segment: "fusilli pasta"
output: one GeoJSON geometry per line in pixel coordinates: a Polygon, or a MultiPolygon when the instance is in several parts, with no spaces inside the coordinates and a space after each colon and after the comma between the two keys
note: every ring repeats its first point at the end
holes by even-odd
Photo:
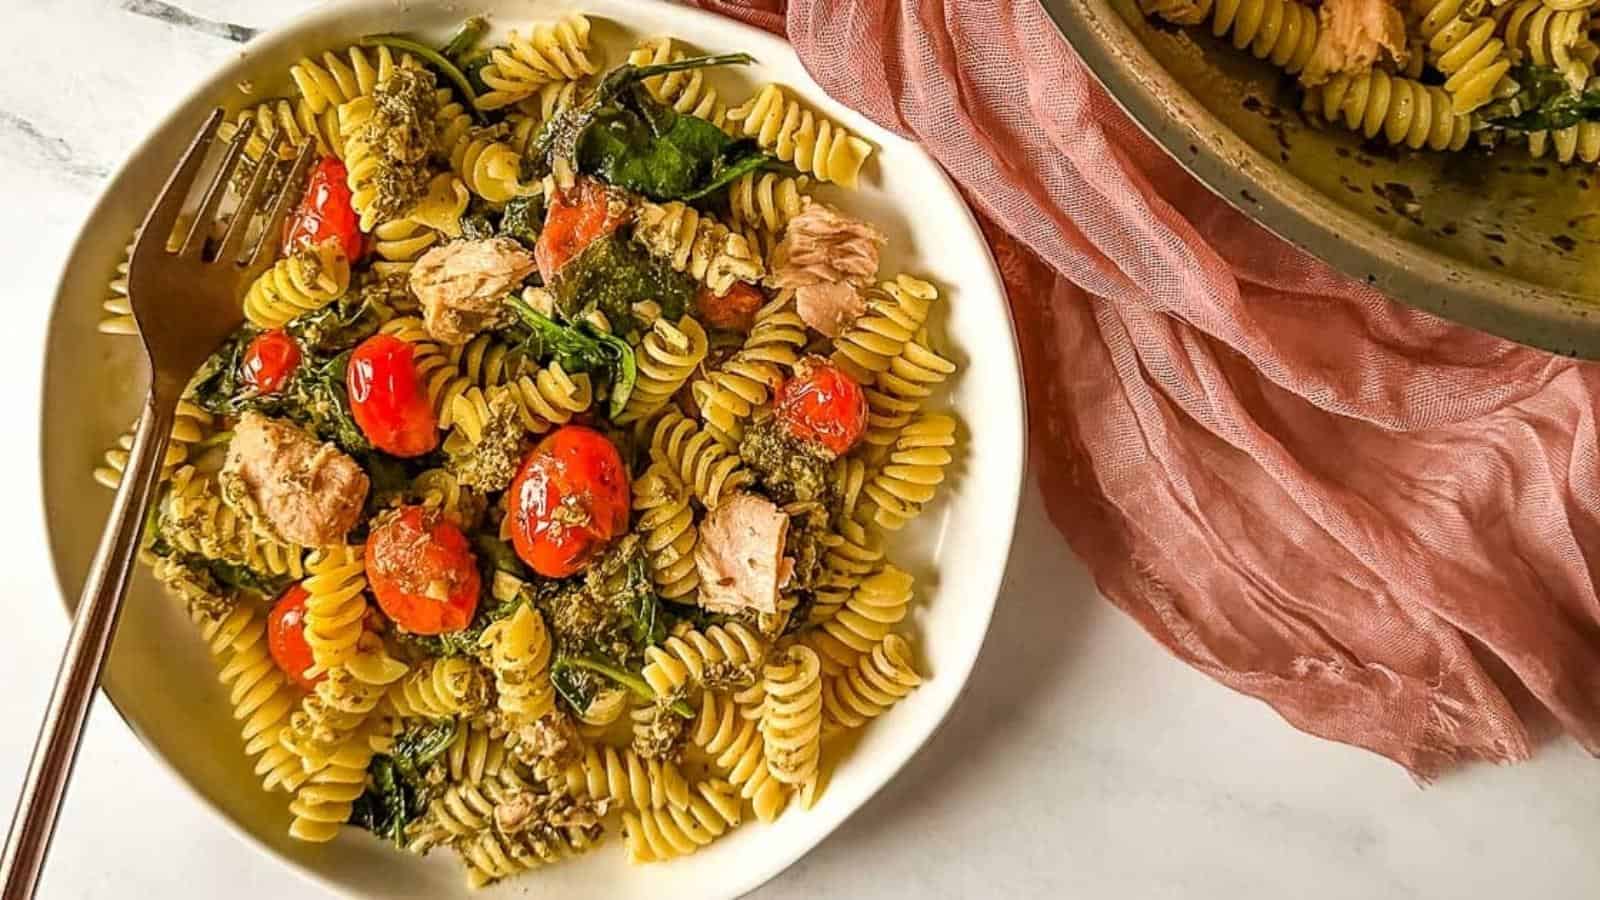
{"type": "Polygon", "coordinates": [[[667,404],[705,358],[708,350],[708,341],[705,331],[693,317],[685,315],[675,324],[664,318],[657,318],[641,341],[636,352],[638,379],[623,411],[617,418],[618,425],[648,419],[667,404]]]}
{"type": "Polygon", "coordinates": [[[821,661],[815,651],[803,645],[794,645],[769,660],[763,671],[766,699],[761,713],[760,725],[769,771],[777,781],[793,785],[805,783],[815,778],[820,750],[822,719],[821,661]]]}
{"type": "Polygon", "coordinates": [[[547,83],[578,79],[596,73],[598,69],[589,52],[590,22],[582,14],[570,14],[555,22],[535,26],[525,35],[512,31],[505,46],[490,51],[490,64],[483,67],[479,75],[489,90],[477,98],[478,108],[488,110],[497,109],[517,102],[531,95],[547,83]]]}
{"type": "Polygon", "coordinates": [[[486,661],[495,678],[498,708],[515,722],[532,722],[554,710],[555,694],[549,676],[550,642],[542,616],[529,605],[523,604],[510,616],[491,625],[484,632],[479,645],[485,649],[486,661]]]}
{"type": "Polygon", "coordinates": [[[743,237],[707,215],[681,202],[675,201],[659,204],[642,200],[637,216],[634,235],[651,253],[667,261],[672,268],[704,283],[715,294],[727,293],[735,281],[757,282],[765,273],[765,263],[752,250],[743,237]]]}
{"type": "Polygon", "coordinates": [[[818,181],[836,183],[846,187],[855,187],[861,170],[873,150],[871,145],[830,120],[816,114],[791,97],[779,85],[767,84],[755,97],[728,113],[729,122],[743,135],[754,138],[761,147],[818,181]]]}
{"type": "Polygon", "coordinates": [[[298,251],[279,261],[259,276],[244,297],[244,313],[250,323],[262,329],[279,328],[296,316],[322,308],[344,294],[350,283],[350,262],[335,241],[326,241],[318,245],[298,251]]]}
{"type": "Polygon", "coordinates": [[[864,725],[868,721],[879,716],[921,683],[922,679],[915,670],[910,645],[902,635],[891,633],[843,673],[826,679],[823,688],[823,711],[826,731],[830,734],[864,725]]]}

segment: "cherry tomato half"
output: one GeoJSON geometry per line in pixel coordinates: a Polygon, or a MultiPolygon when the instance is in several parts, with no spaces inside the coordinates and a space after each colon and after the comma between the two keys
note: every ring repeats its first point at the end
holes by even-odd
{"type": "Polygon", "coordinates": [[[268,649],[273,660],[290,680],[307,690],[311,690],[326,674],[321,672],[316,678],[308,678],[305,673],[313,667],[314,657],[305,635],[306,602],[310,594],[299,583],[291,586],[279,597],[269,614],[267,622],[268,649]]]}
{"type": "Polygon", "coordinates": [[[277,392],[288,381],[301,361],[301,352],[295,340],[279,328],[258,334],[247,347],[241,365],[241,376],[245,384],[255,389],[258,394],[271,394],[277,392]]]}
{"type": "Polygon", "coordinates": [[[844,371],[819,357],[806,357],[796,365],[794,376],[781,384],[775,394],[774,411],[780,425],[793,437],[820,445],[837,456],[846,453],[860,438],[866,429],[868,409],[862,388],[844,371]]]}
{"type": "Polygon", "coordinates": [[[335,157],[323,157],[312,171],[300,203],[285,222],[283,242],[285,256],[304,246],[314,246],[330,239],[338,241],[347,258],[353,262],[362,256],[363,238],[359,229],[359,221],[354,209],[345,164],[335,157]]]}
{"type": "Polygon", "coordinates": [[[550,201],[544,226],[535,245],[535,256],[541,276],[548,283],[559,269],[594,241],[614,231],[626,220],[626,206],[612,203],[610,193],[603,184],[588,178],[579,178],[571,189],[559,193],[550,201]]]}
{"type": "Polygon", "coordinates": [[[471,623],[478,601],[481,581],[474,554],[465,535],[436,509],[408,505],[381,517],[372,529],[365,550],[365,568],[369,584],[384,614],[412,633],[429,635],[461,630],[471,623]]]}
{"type": "Polygon", "coordinates": [[[629,488],[626,470],[615,446],[599,432],[583,426],[566,425],[549,434],[526,457],[509,490],[507,501],[513,544],[518,555],[538,573],[555,579],[576,573],[604,549],[607,542],[628,529],[629,488]]]}
{"type": "Polygon", "coordinates": [[[702,319],[712,327],[748,332],[753,326],[756,314],[765,302],[765,298],[753,284],[737,280],[728,290],[721,294],[713,294],[708,287],[702,286],[697,297],[696,305],[702,319]]]}
{"type": "Polygon", "coordinates": [[[363,433],[378,449],[398,457],[416,457],[431,452],[438,444],[437,418],[415,368],[413,344],[392,335],[378,334],[367,339],[352,352],[347,368],[347,388],[353,417],[363,433]]]}

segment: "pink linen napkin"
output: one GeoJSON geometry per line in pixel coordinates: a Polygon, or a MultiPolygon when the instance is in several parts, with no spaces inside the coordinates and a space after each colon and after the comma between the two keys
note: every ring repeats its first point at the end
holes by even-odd
{"type": "Polygon", "coordinates": [[[920,141],[965,190],[1001,263],[1025,358],[1033,455],[1054,523],[1091,569],[1101,590],[1173,653],[1226,685],[1267,702],[1297,728],[1384,754],[1426,780],[1462,759],[1525,760],[1536,735],[1558,728],[1600,753],[1600,606],[1589,549],[1600,537],[1595,400],[1598,369],[1462,328],[1390,301],[1269,235],[1192,180],[1115,107],[1033,0],[700,0],[698,4],[787,35],[822,88],[887,128],[920,141]]]}

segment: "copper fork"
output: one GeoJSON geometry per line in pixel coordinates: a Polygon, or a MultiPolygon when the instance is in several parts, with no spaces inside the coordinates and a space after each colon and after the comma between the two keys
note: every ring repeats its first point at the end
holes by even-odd
{"type": "Polygon", "coordinates": [[[180,230],[180,217],[224,116],[219,108],[210,115],[177,166],[139,230],[128,273],[128,296],[151,372],[151,381],[124,475],[78,603],[62,661],[6,843],[0,874],[2,900],[24,900],[34,894],[128,583],[147,506],[155,488],[179,399],[195,371],[243,320],[240,298],[246,286],[275,260],[277,235],[312,161],[311,144],[301,147],[287,178],[268,195],[276,157],[271,140],[226,222],[220,214],[254,128],[248,117],[225,148],[219,167],[203,192],[191,225],[180,230]],[[246,240],[259,234],[257,245],[246,254],[246,240]],[[265,218],[259,231],[251,227],[264,211],[265,218]]]}

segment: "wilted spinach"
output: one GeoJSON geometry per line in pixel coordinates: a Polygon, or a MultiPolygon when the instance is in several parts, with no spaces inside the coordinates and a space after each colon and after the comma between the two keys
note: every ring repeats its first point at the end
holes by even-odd
{"type": "Polygon", "coordinates": [[[389,753],[375,756],[368,766],[368,788],[352,805],[351,823],[403,847],[405,842],[405,828],[425,810],[430,795],[426,774],[428,768],[446,752],[458,732],[455,720],[449,719],[415,726],[397,736],[389,753]]]}
{"type": "Polygon", "coordinates": [[[587,322],[580,322],[575,325],[563,325],[538,312],[519,297],[512,296],[507,301],[530,332],[521,345],[529,357],[541,361],[554,359],[569,373],[586,372],[603,376],[610,385],[608,413],[612,418],[620,414],[633,390],[637,377],[636,362],[632,348],[626,341],[595,328],[587,322]]]}
{"type": "MultiPolygon", "coordinates": [[[[654,701],[657,695],[645,680],[637,674],[600,657],[583,655],[558,657],[552,664],[552,681],[577,711],[583,709],[574,700],[585,703],[594,696],[594,685],[584,683],[583,672],[598,674],[627,689],[644,701],[654,701]]],[[[667,707],[682,718],[693,718],[694,710],[685,700],[678,699],[667,707]]]]}
{"type": "Polygon", "coordinates": [[[614,233],[593,241],[577,256],[561,267],[549,286],[555,297],[557,310],[568,320],[579,320],[589,309],[599,309],[616,330],[626,333],[637,327],[634,304],[654,300],[661,308],[662,315],[674,321],[690,308],[698,287],[692,278],[672,269],[668,263],[650,254],[639,244],[614,233]]]}
{"type": "Polygon", "coordinates": [[[433,48],[414,39],[394,34],[379,34],[362,37],[360,44],[367,47],[382,46],[414,55],[433,68],[451,82],[461,94],[464,107],[481,121],[483,116],[476,103],[477,94],[472,84],[456,63],[433,48]]]}
{"type": "Polygon", "coordinates": [[[1512,77],[1522,88],[1511,100],[1495,102],[1482,111],[1486,121],[1493,126],[1514,131],[1545,131],[1566,128],[1584,121],[1600,121],[1600,90],[1574,91],[1562,75],[1553,68],[1529,65],[1523,65],[1512,71],[1512,77]]]}
{"type": "Polygon", "coordinates": [[[506,203],[500,219],[498,230],[500,235],[515,239],[531,250],[539,237],[545,213],[545,202],[542,194],[533,196],[514,198],[506,203]]]}
{"type": "Polygon", "coordinates": [[[476,15],[465,19],[458,29],[440,49],[440,54],[459,68],[476,47],[479,41],[488,30],[488,21],[484,16],[476,15]]]}
{"type": "Polygon", "coordinates": [[[740,65],[755,62],[748,53],[688,58],[665,64],[641,66],[625,64],[609,71],[591,93],[546,124],[532,142],[528,155],[531,174],[538,178],[550,172],[557,160],[564,160],[572,170],[601,174],[614,185],[636,190],[658,200],[693,199],[715,191],[743,173],[778,163],[749,141],[734,139],[705,121],[680,114],[655,100],[642,86],[643,80],[657,75],[723,65],[740,65]]]}

